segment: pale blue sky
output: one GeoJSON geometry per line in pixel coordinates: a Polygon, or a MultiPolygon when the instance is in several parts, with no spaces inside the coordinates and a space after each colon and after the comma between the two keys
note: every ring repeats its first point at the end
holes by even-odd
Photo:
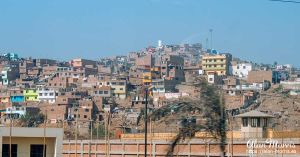
{"type": "Polygon", "coordinates": [[[280,63],[291,63],[300,67],[300,4],[274,2],[267,0],[47,0],[0,0],[0,52],[16,52],[21,56],[46,57],[65,60],[76,57],[96,59],[101,57],[121,54],[125,55],[130,51],[140,50],[148,45],[156,45],[159,39],[168,44],[172,44],[202,42],[205,46],[205,40],[208,36],[210,27],[214,30],[213,48],[223,52],[230,52],[235,56],[259,62],[272,63],[276,60],[280,63]]]}

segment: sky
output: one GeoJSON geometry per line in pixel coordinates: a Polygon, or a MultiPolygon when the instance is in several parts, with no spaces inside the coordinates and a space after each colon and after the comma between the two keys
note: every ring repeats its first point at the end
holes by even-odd
{"type": "Polygon", "coordinates": [[[256,62],[272,63],[276,61],[281,64],[290,63],[300,68],[300,4],[275,2],[267,0],[42,0],[28,0],[24,1],[16,0],[0,0],[0,53],[14,52],[22,57],[47,58],[66,60],[77,57],[95,59],[117,55],[125,55],[131,51],[138,51],[150,45],[156,46],[158,40],[162,40],[164,44],[201,43],[206,47],[206,39],[210,38],[209,29],[213,29],[213,36],[212,47],[220,52],[228,52],[239,58],[256,62]]]}

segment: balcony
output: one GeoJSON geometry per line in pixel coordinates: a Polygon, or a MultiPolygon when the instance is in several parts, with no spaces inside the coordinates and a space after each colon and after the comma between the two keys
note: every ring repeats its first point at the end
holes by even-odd
{"type": "Polygon", "coordinates": [[[203,67],[203,70],[226,70],[226,66],[222,67],[203,67]]]}

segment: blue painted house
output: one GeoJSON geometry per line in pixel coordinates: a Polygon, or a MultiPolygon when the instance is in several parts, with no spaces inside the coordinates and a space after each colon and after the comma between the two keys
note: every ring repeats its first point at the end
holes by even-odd
{"type": "Polygon", "coordinates": [[[24,102],[24,100],[25,100],[23,95],[14,95],[16,96],[11,96],[10,99],[11,102],[24,102]]]}

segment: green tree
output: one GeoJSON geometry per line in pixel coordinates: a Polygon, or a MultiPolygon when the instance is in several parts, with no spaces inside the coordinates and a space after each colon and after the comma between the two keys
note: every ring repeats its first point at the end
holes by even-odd
{"type": "Polygon", "coordinates": [[[39,113],[35,114],[31,113],[27,113],[23,116],[21,116],[19,120],[20,122],[21,127],[36,127],[40,124],[44,123],[45,117],[43,114],[39,113]]]}

